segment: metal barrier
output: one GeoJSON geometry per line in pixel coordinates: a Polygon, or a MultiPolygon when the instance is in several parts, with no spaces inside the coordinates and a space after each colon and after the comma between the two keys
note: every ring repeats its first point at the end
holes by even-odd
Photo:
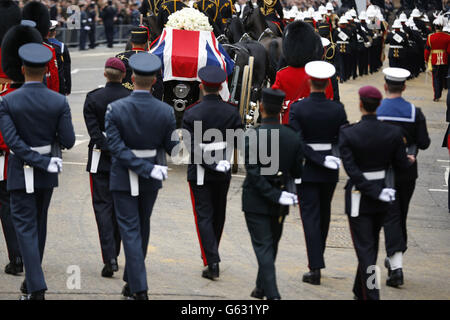
{"type": "MultiPolygon", "coordinates": [[[[79,46],[80,29],[73,29],[61,28],[58,29],[56,38],[64,43],[68,46],[79,46]]],[[[123,43],[128,41],[131,29],[135,26],[132,25],[114,25],[114,43],[123,43]]],[[[95,32],[96,44],[101,44],[106,42],[105,30],[103,25],[96,25],[95,32]]],[[[89,35],[86,40],[88,46],[89,42],[89,35]]]]}

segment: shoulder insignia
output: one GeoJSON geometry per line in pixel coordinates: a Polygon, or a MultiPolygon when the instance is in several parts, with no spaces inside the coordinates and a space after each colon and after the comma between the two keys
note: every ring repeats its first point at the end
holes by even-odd
{"type": "Polygon", "coordinates": [[[134,91],[134,85],[132,83],[126,82],[121,84],[127,89],[132,91],[133,89],[134,91]]]}

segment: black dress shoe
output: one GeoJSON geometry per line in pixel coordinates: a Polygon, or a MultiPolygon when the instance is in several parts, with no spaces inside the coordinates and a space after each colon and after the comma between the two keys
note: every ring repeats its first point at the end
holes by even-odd
{"type": "Polygon", "coordinates": [[[387,286],[396,287],[403,285],[404,281],[403,279],[403,275],[402,268],[398,268],[400,269],[397,269],[390,271],[390,275],[388,277],[386,281],[386,284],[387,286]]]}
{"type": "Polygon", "coordinates": [[[102,277],[106,277],[109,278],[113,276],[114,272],[115,272],[119,270],[118,266],[117,261],[116,259],[111,259],[108,263],[107,261],[103,268],[101,273],[102,277]]]}
{"type": "Polygon", "coordinates": [[[20,290],[23,294],[28,294],[26,280],[24,280],[21,285],[20,290]]]}
{"type": "Polygon", "coordinates": [[[250,296],[254,298],[260,299],[264,299],[265,296],[264,291],[264,290],[257,287],[255,287],[251,293],[250,296]]]}
{"type": "Polygon", "coordinates": [[[127,298],[129,298],[133,296],[131,293],[128,283],[126,283],[123,288],[122,291],[122,295],[127,298]]]}
{"type": "Polygon", "coordinates": [[[133,300],[149,300],[148,297],[147,292],[145,291],[141,292],[140,292],[133,294],[132,299],[133,300]]]}
{"type": "Polygon", "coordinates": [[[219,277],[219,263],[213,263],[209,265],[208,266],[207,268],[203,270],[202,275],[202,277],[212,280],[214,280],[219,277]]]}
{"type": "Polygon", "coordinates": [[[5,266],[5,273],[13,275],[16,275],[23,272],[23,263],[21,258],[20,257],[12,260],[5,266]]]}
{"type": "Polygon", "coordinates": [[[34,292],[30,294],[25,294],[20,297],[19,300],[36,300],[41,301],[45,300],[45,290],[39,290],[41,291],[34,292]]]}
{"type": "Polygon", "coordinates": [[[320,269],[314,269],[316,270],[311,270],[303,275],[303,282],[309,283],[315,285],[320,285],[321,274],[320,269]]]}

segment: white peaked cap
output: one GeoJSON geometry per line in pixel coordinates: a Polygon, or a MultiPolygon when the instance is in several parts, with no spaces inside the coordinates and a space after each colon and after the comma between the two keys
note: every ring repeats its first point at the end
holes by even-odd
{"type": "Polygon", "coordinates": [[[305,73],[311,77],[317,79],[328,79],[332,77],[336,72],[334,65],[324,61],[314,61],[307,63],[305,66],[305,73]]]}
{"type": "Polygon", "coordinates": [[[319,6],[318,10],[320,14],[326,14],[327,12],[327,8],[326,10],[325,6],[321,5],[322,6],[319,6]]]}
{"type": "Polygon", "coordinates": [[[353,16],[352,15],[349,11],[345,13],[345,18],[348,20],[353,20],[353,16]]]}
{"type": "Polygon", "coordinates": [[[444,25],[444,21],[443,16],[439,15],[440,16],[437,16],[435,20],[433,22],[434,25],[442,26],[444,25]]]}
{"type": "Polygon", "coordinates": [[[365,11],[362,11],[359,16],[359,20],[367,20],[367,15],[365,11]]]}
{"type": "Polygon", "coordinates": [[[334,8],[332,3],[330,2],[329,1],[326,5],[326,9],[329,11],[334,11],[334,8]]]}
{"type": "Polygon", "coordinates": [[[299,11],[296,16],[295,19],[295,20],[299,20],[303,21],[304,17],[304,13],[300,11],[299,11]]]}
{"type": "Polygon", "coordinates": [[[357,13],[355,9],[353,9],[349,10],[349,11],[352,16],[353,17],[357,17],[357,13]]]}
{"type": "Polygon", "coordinates": [[[341,16],[338,22],[338,24],[347,24],[348,22],[348,21],[345,16],[341,16]]]}
{"type": "Polygon", "coordinates": [[[321,13],[319,12],[315,12],[314,17],[313,17],[315,21],[320,22],[318,21],[323,21],[323,18],[321,13]]]}
{"type": "Polygon", "coordinates": [[[415,10],[414,8],[411,14],[411,17],[416,18],[420,17],[422,14],[416,7],[415,10]]]}
{"type": "Polygon", "coordinates": [[[401,13],[399,17],[400,22],[406,22],[408,19],[406,14],[405,13],[401,13]]]}
{"type": "Polygon", "coordinates": [[[331,42],[327,38],[321,37],[322,46],[325,48],[326,47],[329,45],[330,45],[331,42]]]}
{"type": "Polygon", "coordinates": [[[399,19],[396,19],[393,24],[392,27],[392,29],[398,28],[402,28],[402,27],[401,23],[399,19]]]}
{"type": "Polygon", "coordinates": [[[313,15],[315,11],[313,7],[309,7],[311,8],[308,8],[308,10],[311,14],[312,15],[313,15]]]}
{"type": "Polygon", "coordinates": [[[383,71],[386,80],[388,80],[396,82],[402,82],[406,81],[409,76],[411,75],[410,71],[407,70],[402,68],[384,68],[383,71]]]}

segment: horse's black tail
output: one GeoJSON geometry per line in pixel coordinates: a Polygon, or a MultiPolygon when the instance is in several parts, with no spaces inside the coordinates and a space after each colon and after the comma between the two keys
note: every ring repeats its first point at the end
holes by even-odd
{"type": "Polygon", "coordinates": [[[269,45],[268,50],[267,59],[268,57],[269,66],[268,71],[267,73],[271,83],[275,81],[276,72],[277,72],[278,63],[277,59],[278,55],[277,53],[279,49],[279,45],[277,41],[276,40],[272,40],[269,45]]]}

